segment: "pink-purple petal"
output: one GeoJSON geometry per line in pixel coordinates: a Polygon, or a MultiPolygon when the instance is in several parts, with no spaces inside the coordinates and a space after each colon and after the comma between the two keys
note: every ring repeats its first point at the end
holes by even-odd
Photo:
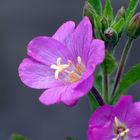
{"type": "Polygon", "coordinates": [[[56,87],[47,90],[41,95],[39,99],[41,103],[43,103],[45,105],[51,105],[55,104],[62,103],[62,102],[67,105],[70,106],[74,105],[77,101],[73,98],[73,94],[76,94],[71,88],[70,86],[61,86],[63,87],[54,88],[56,87]]]}
{"type": "Polygon", "coordinates": [[[114,109],[115,111],[115,115],[121,120],[119,121],[123,121],[122,122],[126,120],[126,116],[130,108],[130,106],[132,103],[132,97],[130,96],[121,96],[120,100],[119,100],[114,109]]]}
{"type": "Polygon", "coordinates": [[[79,24],[71,35],[69,39],[70,40],[67,40],[66,46],[69,50],[75,59],[78,57],[76,56],[80,56],[84,62],[84,64],[87,60],[88,59],[87,56],[89,49],[89,47],[93,37],[92,36],[92,26],[88,18],[89,17],[84,17],[82,21],[79,24]]]}
{"type": "Polygon", "coordinates": [[[85,80],[83,80],[80,84],[80,85],[75,88],[73,88],[73,85],[62,86],[55,88],[56,87],[47,90],[41,95],[39,99],[40,101],[41,102],[46,105],[50,105],[54,104],[63,103],[68,106],[72,106],[76,104],[78,99],[83,96],[87,94],[90,89],[91,89],[93,81],[93,77],[91,76],[85,80]]]}
{"type": "Polygon", "coordinates": [[[73,95],[75,99],[77,99],[78,101],[79,98],[84,96],[87,95],[91,88],[92,88],[93,84],[93,76],[92,76],[88,77],[88,78],[84,80],[84,79],[78,84],[80,85],[78,85],[74,88],[72,88],[76,91],[75,92],[77,91],[77,93],[73,95]]]}
{"type": "Polygon", "coordinates": [[[69,21],[65,23],[61,26],[59,28],[53,36],[53,38],[64,44],[66,44],[66,42],[69,38],[69,37],[72,33],[73,32],[75,27],[75,23],[73,21],[69,21]]]}
{"type": "Polygon", "coordinates": [[[63,44],[52,38],[44,37],[38,37],[36,38],[35,38],[29,43],[28,48],[28,55],[37,61],[39,61],[39,62],[49,66],[52,64],[56,64],[57,58],[60,57],[62,58],[62,62],[65,63],[67,63],[67,60],[70,59],[72,61],[73,60],[67,49],[63,44]]]}
{"type": "Polygon", "coordinates": [[[140,102],[138,102],[131,104],[131,106],[129,108],[128,112],[126,116],[126,121],[127,125],[130,129],[131,134],[130,132],[130,134],[134,137],[139,137],[140,139],[140,102]]]}
{"type": "Polygon", "coordinates": [[[62,102],[61,101],[61,92],[58,92],[58,88],[52,88],[50,89],[49,89],[45,91],[44,92],[39,98],[39,100],[42,104],[47,105],[52,105],[58,103],[62,102]]]}
{"type": "Polygon", "coordinates": [[[91,117],[89,124],[90,127],[106,127],[112,123],[112,117],[113,107],[112,107],[108,105],[107,105],[105,106],[104,106],[96,110],[95,114],[94,112],[93,115],[91,117]]]}
{"type": "Polygon", "coordinates": [[[113,136],[112,125],[112,117],[113,107],[108,105],[105,105],[105,106],[98,108],[92,115],[89,122],[88,135],[88,140],[112,140],[113,136]]]}
{"type": "Polygon", "coordinates": [[[59,86],[64,85],[64,82],[60,80],[55,80],[54,77],[54,71],[51,71],[49,67],[38,62],[32,59],[28,58],[27,58],[23,60],[19,67],[19,75],[23,83],[28,86],[32,88],[40,89],[44,89],[56,86],[59,86]]]}
{"type": "Polygon", "coordinates": [[[96,65],[102,63],[105,57],[105,46],[104,41],[103,41],[99,39],[94,39],[91,44],[90,47],[89,55],[88,56],[87,65],[91,65],[96,64],[96,65]]]}
{"type": "Polygon", "coordinates": [[[113,135],[112,130],[110,126],[106,127],[98,128],[89,128],[88,131],[88,140],[112,140],[113,139],[113,135]]]}

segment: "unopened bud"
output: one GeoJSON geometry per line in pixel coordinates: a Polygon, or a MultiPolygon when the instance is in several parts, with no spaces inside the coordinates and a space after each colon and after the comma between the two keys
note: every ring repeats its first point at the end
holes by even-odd
{"type": "Polygon", "coordinates": [[[107,29],[109,25],[108,26],[108,22],[106,18],[107,17],[103,17],[101,20],[102,30],[103,32],[107,29]]]}
{"type": "Polygon", "coordinates": [[[87,1],[86,1],[84,6],[83,13],[84,16],[88,16],[91,21],[92,23],[93,21],[93,16],[94,14],[92,5],[87,1]]]}
{"type": "Polygon", "coordinates": [[[109,27],[107,30],[106,29],[104,33],[105,35],[108,40],[109,41],[113,43],[114,44],[117,42],[118,38],[118,34],[117,33],[113,28],[109,27]]]}
{"type": "Polygon", "coordinates": [[[126,13],[125,7],[122,6],[118,11],[116,15],[115,20],[117,21],[121,18],[125,18],[125,11],[126,13]]]}
{"type": "Polygon", "coordinates": [[[128,30],[127,35],[132,38],[135,39],[140,35],[140,12],[136,14],[131,20],[128,26],[128,30]]]}

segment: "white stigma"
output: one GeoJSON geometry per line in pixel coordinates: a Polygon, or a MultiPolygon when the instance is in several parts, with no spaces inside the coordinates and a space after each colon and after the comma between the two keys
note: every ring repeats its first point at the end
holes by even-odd
{"type": "Polygon", "coordinates": [[[52,64],[50,68],[55,70],[55,79],[59,79],[59,75],[60,73],[65,71],[65,69],[69,68],[70,64],[71,63],[66,64],[62,64],[62,59],[61,58],[57,58],[56,66],[55,64],[52,64]]]}

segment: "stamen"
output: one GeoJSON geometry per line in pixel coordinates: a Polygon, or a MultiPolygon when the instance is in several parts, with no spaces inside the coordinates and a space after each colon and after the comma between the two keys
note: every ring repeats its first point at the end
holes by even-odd
{"type": "Polygon", "coordinates": [[[127,134],[129,131],[129,129],[122,123],[120,121],[117,117],[114,118],[114,122],[115,126],[114,124],[115,129],[116,137],[111,140],[119,140],[119,138],[125,138],[127,134]]]}
{"type": "Polygon", "coordinates": [[[56,64],[52,64],[50,67],[50,68],[55,70],[54,76],[56,80],[57,79],[58,81],[59,77],[59,74],[62,73],[63,75],[63,79],[68,81],[69,82],[73,83],[74,82],[78,81],[81,77],[81,76],[83,73],[85,69],[84,63],[83,65],[80,55],[79,57],[78,55],[77,60],[78,64],[74,65],[72,61],[70,60],[67,61],[67,64],[62,64],[62,59],[59,57],[58,59],[57,57],[56,64]]]}
{"type": "Polygon", "coordinates": [[[72,61],[70,60],[66,61],[69,63],[67,64],[73,65],[72,61]]]}
{"type": "Polygon", "coordinates": [[[77,81],[81,78],[77,73],[73,72],[72,71],[69,75],[70,80],[68,80],[72,83],[77,81]]]}
{"type": "Polygon", "coordinates": [[[59,57],[58,59],[57,57],[57,64],[58,66],[61,65],[62,60],[63,59],[59,57]]]}
{"type": "Polygon", "coordinates": [[[121,123],[117,117],[114,118],[115,126],[118,127],[122,124],[121,123]]]}
{"type": "Polygon", "coordinates": [[[58,80],[59,78],[59,71],[57,69],[55,72],[55,79],[58,80]]]}
{"type": "Polygon", "coordinates": [[[51,65],[51,67],[49,68],[53,69],[57,69],[57,65],[53,65],[55,64],[51,65]]]}
{"type": "Polygon", "coordinates": [[[127,134],[129,131],[129,129],[126,129],[126,130],[117,135],[117,137],[112,139],[113,140],[118,140],[120,138],[124,138],[127,134]]]}
{"type": "Polygon", "coordinates": [[[55,79],[59,79],[59,73],[66,71],[64,70],[68,68],[69,68],[70,64],[60,64],[62,63],[62,59],[61,58],[57,58],[57,65],[53,64],[50,66],[50,68],[55,70],[55,79]]]}
{"type": "Polygon", "coordinates": [[[77,59],[78,64],[81,64],[82,61],[80,56],[78,56],[77,59]]]}

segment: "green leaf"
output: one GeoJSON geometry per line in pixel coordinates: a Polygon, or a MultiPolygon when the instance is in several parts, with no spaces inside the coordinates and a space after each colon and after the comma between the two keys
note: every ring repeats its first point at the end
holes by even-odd
{"type": "Polygon", "coordinates": [[[102,66],[104,73],[108,75],[109,74],[111,74],[116,70],[117,64],[114,57],[112,56],[113,55],[107,52],[106,53],[105,60],[104,61],[102,65],[102,66]]]}
{"type": "Polygon", "coordinates": [[[94,112],[99,106],[99,104],[93,94],[90,92],[88,95],[89,99],[91,112],[94,112]]]}
{"type": "Polygon", "coordinates": [[[91,4],[95,11],[97,15],[102,16],[102,5],[101,0],[89,0],[87,1],[91,4]]]}
{"type": "Polygon", "coordinates": [[[119,86],[115,95],[112,101],[111,100],[111,104],[114,104],[124,92],[125,92],[132,86],[137,82],[140,81],[140,64],[138,64],[134,66],[123,76],[121,81],[120,82],[119,86]]]}
{"type": "Polygon", "coordinates": [[[94,81],[94,85],[99,92],[100,93],[102,94],[103,93],[103,89],[102,84],[103,86],[102,81],[103,83],[102,75],[96,75],[94,81]]]}
{"type": "Polygon", "coordinates": [[[70,137],[65,138],[68,140],[76,140],[76,138],[70,137]]]}
{"type": "Polygon", "coordinates": [[[114,26],[112,26],[115,31],[119,34],[122,32],[123,32],[124,26],[125,26],[125,22],[124,18],[120,18],[117,22],[112,25],[114,26]]]}
{"type": "Polygon", "coordinates": [[[106,0],[106,2],[104,10],[104,15],[107,19],[108,17],[109,22],[112,22],[113,18],[113,9],[111,3],[111,1],[110,0],[106,0]]]}
{"type": "Polygon", "coordinates": [[[30,140],[25,137],[21,135],[17,134],[13,134],[11,137],[11,140],[30,140]]]}
{"type": "Polygon", "coordinates": [[[130,1],[126,14],[126,26],[127,26],[132,17],[133,16],[136,9],[138,5],[140,0],[130,0],[130,1]]]}

